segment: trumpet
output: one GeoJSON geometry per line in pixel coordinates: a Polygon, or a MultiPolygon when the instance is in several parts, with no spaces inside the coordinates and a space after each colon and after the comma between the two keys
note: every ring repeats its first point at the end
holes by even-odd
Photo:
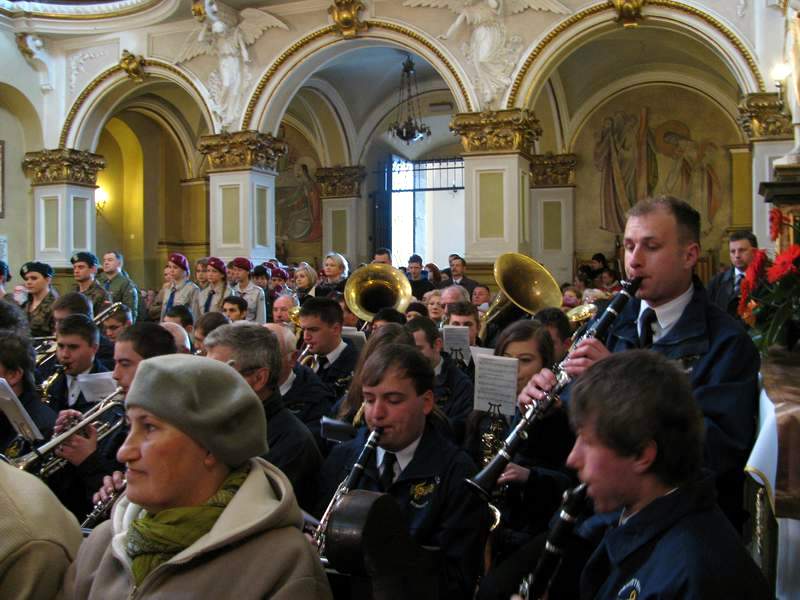
{"type": "Polygon", "coordinates": [[[326,535],[331,515],[342,499],[351,489],[357,485],[368,461],[378,445],[379,439],[382,432],[382,428],[375,428],[370,434],[356,461],[347,477],[340,483],[325,511],[320,519],[319,524],[313,534],[313,542],[317,548],[321,556],[324,556],[325,548],[326,535]]]}
{"type": "Polygon", "coordinates": [[[114,489],[109,495],[108,500],[97,502],[91,512],[81,524],[81,529],[91,529],[95,527],[109,516],[111,510],[114,504],[121,494],[125,491],[127,483],[127,479],[123,479],[122,484],[122,488],[118,490],[114,489]]]}
{"type": "Polygon", "coordinates": [[[522,443],[528,436],[528,431],[534,422],[546,414],[556,401],[560,392],[567,386],[571,379],[565,368],[570,356],[583,340],[593,338],[604,339],[618,314],[635,294],[641,283],[641,278],[622,282],[623,289],[614,298],[600,317],[589,326],[585,333],[574,341],[566,357],[552,369],[557,382],[544,398],[530,405],[516,426],[504,441],[495,457],[472,479],[467,479],[466,483],[487,502],[491,503],[492,493],[500,476],[522,443]]]}
{"type": "Polygon", "coordinates": [[[318,363],[318,354],[310,354],[310,348],[308,344],[304,344],[302,350],[297,358],[297,363],[308,367],[313,369],[318,363]]]}
{"type": "MultiPolygon", "coordinates": [[[[122,387],[117,387],[115,391],[101,400],[92,408],[82,415],[84,416],[65,431],[52,437],[50,441],[17,459],[8,460],[10,464],[19,469],[33,474],[42,479],[47,479],[68,464],[67,460],[55,455],[55,450],[70,437],[96,421],[101,416],[112,409],[123,406],[123,402],[116,398],[124,393],[122,387]]],[[[112,423],[100,422],[96,424],[98,442],[120,428],[124,423],[124,415],[112,423]]]]}

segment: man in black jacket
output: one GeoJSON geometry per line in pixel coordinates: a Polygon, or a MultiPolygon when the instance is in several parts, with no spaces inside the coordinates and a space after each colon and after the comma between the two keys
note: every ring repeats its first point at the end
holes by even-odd
{"type": "Polygon", "coordinates": [[[304,424],[284,406],[278,386],[281,369],[281,353],[279,343],[275,335],[260,325],[249,323],[241,323],[219,326],[205,338],[204,344],[209,358],[231,364],[245,379],[264,405],[267,422],[267,440],[269,449],[264,458],[282,470],[291,482],[301,507],[309,507],[313,503],[315,485],[322,458],[312,434],[304,424]]]}
{"type": "Polygon", "coordinates": [[[755,251],[758,247],[756,235],[749,231],[733,231],[729,239],[729,253],[731,261],[731,267],[723,272],[716,275],[708,284],[708,294],[710,301],[738,320],[738,314],[737,310],[740,296],[740,285],[747,269],[755,256],[755,251]]]}

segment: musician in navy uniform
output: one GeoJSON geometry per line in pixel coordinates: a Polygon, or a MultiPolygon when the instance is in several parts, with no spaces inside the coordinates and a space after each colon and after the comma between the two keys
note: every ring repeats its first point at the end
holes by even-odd
{"type": "Polygon", "coordinates": [[[408,519],[411,537],[417,544],[441,548],[442,564],[439,593],[441,598],[471,598],[481,569],[483,548],[488,530],[489,514],[485,504],[466,491],[464,480],[476,473],[476,467],[469,457],[439,432],[430,422],[434,403],[434,372],[429,360],[415,348],[405,344],[390,344],[377,348],[365,362],[362,377],[365,417],[368,427],[361,430],[355,439],[334,448],[323,467],[317,513],[321,514],[339,484],[350,471],[365,443],[368,431],[379,427],[383,429],[375,455],[368,463],[357,488],[373,491],[384,491],[395,498],[408,519]]]}
{"type": "Polygon", "coordinates": [[[693,398],[689,380],[677,364],[652,351],[637,350],[613,355],[591,366],[574,385],[569,416],[579,436],[566,463],[578,472],[597,511],[617,514],[580,575],[580,598],[604,598],[683,598],[760,600],[768,597],[767,581],[749,555],[737,533],[717,506],[713,474],[700,468],[703,461],[703,418],[693,398]]]}
{"type": "Polygon", "coordinates": [[[302,306],[299,313],[300,325],[303,331],[303,339],[310,353],[317,356],[314,369],[322,382],[332,389],[337,399],[345,393],[350,382],[358,357],[358,351],[342,339],[343,312],[340,306],[334,299],[316,298],[309,298],[302,306]]]}

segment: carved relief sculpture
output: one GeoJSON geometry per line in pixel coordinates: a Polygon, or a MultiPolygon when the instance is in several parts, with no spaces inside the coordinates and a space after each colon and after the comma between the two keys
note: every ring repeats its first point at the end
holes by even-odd
{"type": "Polygon", "coordinates": [[[254,131],[242,131],[233,133],[224,132],[217,135],[207,135],[200,138],[198,145],[198,150],[207,156],[210,171],[257,169],[272,171],[276,170],[278,159],[288,151],[285,142],[275,138],[271,135],[254,131]]]}
{"type": "Polygon", "coordinates": [[[350,39],[354,37],[361,31],[367,31],[368,25],[360,20],[359,15],[360,11],[364,10],[364,4],[357,0],[334,0],[334,5],[328,8],[328,12],[332,18],[339,34],[346,39],[350,39]]]}
{"type": "Polygon", "coordinates": [[[462,50],[471,67],[471,75],[478,91],[484,108],[495,107],[500,100],[500,96],[511,84],[511,75],[518,59],[522,46],[522,39],[518,36],[509,36],[504,24],[505,16],[520,13],[528,9],[553,12],[559,14],[568,14],[572,11],[557,0],[404,0],[404,6],[419,7],[448,8],[459,15],[444,35],[438,36],[444,40],[451,38],[464,23],[472,28],[470,40],[463,46],[462,50]]]}
{"type": "Polygon", "coordinates": [[[549,187],[569,185],[574,183],[574,176],[577,163],[577,156],[574,154],[559,154],[547,153],[543,155],[535,155],[531,160],[531,184],[535,187],[549,187]]]}
{"type": "Polygon", "coordinates": [[[623,24],[624,27],[638,27],[638,23],[643,17],[641,11],[647,0],[609,0],[609,3],[614,7],[618,14],[617,21],[623,24]]]}
{"type": "Polygon", "coordinates": [[[37,35],[30,33],[16,33],[16,41],[19,51],[40,75],[40,89],[45,93],[52,90],[53,86],[50,74],[50,68],[51,58],[45,48],[44,41],[37,35]]]}
{"type": "Polygon", "coordinates": [[[211,73],[208,80],[211,110],[223,131],[230,131],[242,114],[242,102],[251,82],[251,75],[247,65],[251,62],[247,47],[255,42],[269,28],[288,29],[287,25],[275,17],[259,9],[249,8],[237,11],[216,0],[204,0],[203,10],[192,9],[201,24],[188,36],[174,64],[185,62],[204,53],[218,57],[218,68],[211,73]]]}
{"type": "Polygon", "coordinates": [[[749,94],[743,97],[738,106],[740,124],[750,140],[779,139],[788,139],[792,136],[791,115],[787,114],[784,104],[777,93],[758,92],[749,94]]]}
{"type": "Polygon", "coordinates": [[[102,156],[86,151],[63,148],[26,153],[22,165],[23,169],[33,185],[59,184],[64,183],[91,186],[95,186],[98,171],[105,167],[105,161],[102,156]]]}
{"type": "Polygon", "coordinates": [[[326,198],[339,197],[360,197],[360,185],[367,174],[363,166],[342,166],[340,167],[322,168],[318,168],[315,173],[316,179],[321,188],[322,197],[326,198]]]}
{"type": "Polygon", "coordinates": [[[497,111],[487,111],[480,113],[458,113],[450,123],[450,130],[460,136],[465,153],[505,153],[518,152],[530,156],[534,155],[534,145],[542,132],[539,122],[533,114],[524,109],[508,109],[497,111]]]}
{"type": "Polygon", "coordinates": [[[145,61],[143,57],[134,55],[127,50],[123,50],[119,65],[126,73],[129,78],[138,83],[144,81],[146,74],[144,71],[144,67],[145,61]]]}

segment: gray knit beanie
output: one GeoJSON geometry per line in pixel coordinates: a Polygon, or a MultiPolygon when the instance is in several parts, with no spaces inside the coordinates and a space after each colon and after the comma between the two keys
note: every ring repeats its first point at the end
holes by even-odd
{"type": "Polygon", "coordinates": [[[146,359],[139,364],[134,380],[126,397],[126,408],[136,406],[145,409],[183,432],[229,467],[235,468],[250,458],[267,453],[266,419],[262,403],[239,373],[225,363],[200,356],[173,354],[146,359]]]}

